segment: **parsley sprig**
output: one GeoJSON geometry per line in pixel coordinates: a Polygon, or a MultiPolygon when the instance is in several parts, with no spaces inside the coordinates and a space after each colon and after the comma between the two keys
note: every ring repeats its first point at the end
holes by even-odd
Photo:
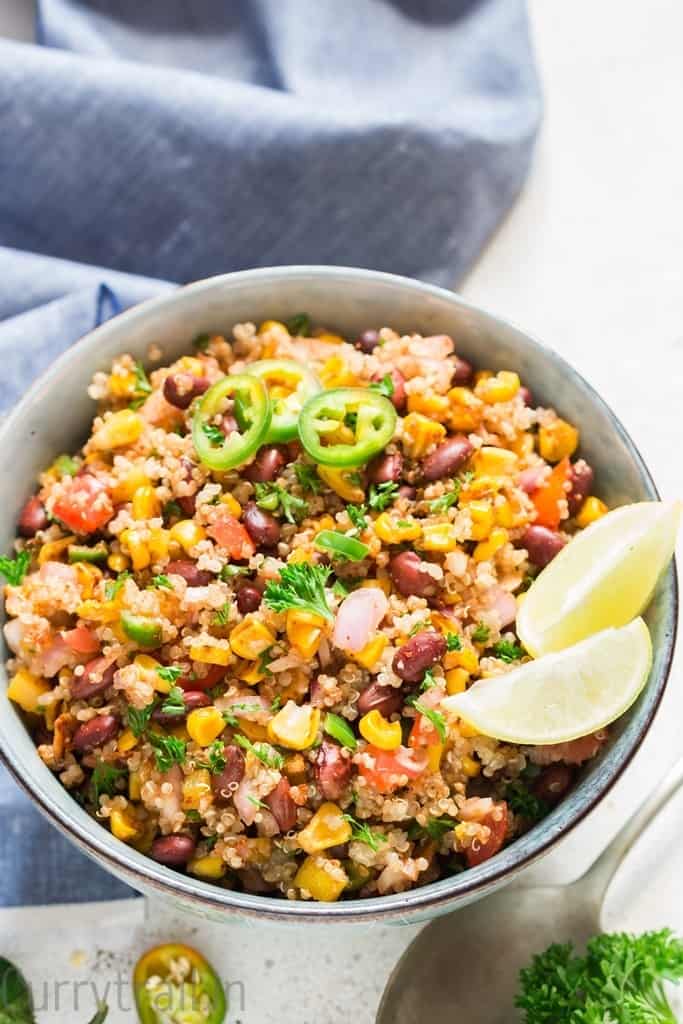
{"type": "Polygon", "coordinates": [[[525,655],[525,651],[518,645],[510,641],[499,641],[492,647],[492,651],[495,656],[506,663],[510,663],[522,659],[525,655]]]}
{"type": "Polygon", "coordinates": [[[184,692],[179,686],[172,686],[169,692],[166,696],[161,706],[161,713],[165,715],[174,715],[183,714],[186,708],[184,692]]]}
{"type": "Polygon", "coordinates": [[[378,511],[383,511],[394,502],[399,490],[398,484],[392,481],[387,481],[377,485],[371,484],[368,500],[369,508],[378,511]]]}
{"type": "Polygon", "coordinates": [[[333,618],[325,593],[325,585],[330,574],[329,567],[304,562],[282,566],[279,581],[269,581],[264,592],[264,601],[273,611],[280,612],[293,608],[301,608],[320,615],[329,620],[333,618]]]}
{"type": "Polygon", "coordinates": [[[296,462],[294,465],[294,471],[299,484],[305,492],[310,492],[317,495],[322,490],[322,484],[317,473],[316,467],[304,462],[296,462]]]}
{"type": "Polygon", "coordinates": [[[427,707],[414,697],[409,699],[407,703],[411,705],[433,725],[437,732],[442,743],[446,741],[447,729],[446,719],[443,714],[435,709],[427,707]]]}
{"type": "Polygon", "coordinates": [[[268,744],[260,742],[254,743],[244,736],[240,734],[234,735],[234,741],[240,746],[253,754],[267,767],[279,770],[284,766],[284,758],[281,754],[268,744]]]}
{"type": "Polygon", "coordinates": [[[386,373],[380,381],[372,382],[369,386],[369,390],[372,390],[388,398],[393,396],[395,389],[394,383],[390,373],[386,373]]]}
{"type": "Polygon", "coordinates": [[[131,578],[131,572],[126,570],[118,574],[116,578],[112,580],[108,580],[105,586],[105,601],[113,601],[120,591],[127,579],[131,578]]]}
{"type": "Polygon", "coordinates": [[[4,556],[0,556],[0,572],[5,578],[8,584],[18,586],[23,581],[30,563],[30,553],[26,550],[21,550],[14,559],[4,556]]]}
{"type": "Polygon", "coordinates": [[[178,666],[159,666],[156,670],[157,674],[162,681],[173,684],[183,675],[183,669],[178,666]]]}
{"type": "Polygon", "coordinates": [[[150,732],[148,739],[154,750],[155,759],[157,770],[164,773],[176,764],[181,764],[185,761],[186,749],[186,741],[173,736],[164,736],[150,732]]]}
{"type": "Polygon", "coordinates": [[[305,500],[290,493],[280,485],[271,482],[255,483],[256,504],[262,509],[280,514],[290,523],[295,524],[305,517],[308,512],[308,504],[305,500]]]}
{"type": "Polygon", "coordinates": [[[126,710],[127,723],[136,738],[140,738],[147,729],[152,713],[156,706],[156,701],[153,701],[141,710],[131,705],[126,710]]]}
{"type": "Polygon", "coordinates": [[[457,822],[448,816],[443,816],[439,818],[429,818],[424,826],[415,821],[410,826],[408,830],[408,835],[410,839],[416,839],[427,837],[436,841],[440,840],[446,833],[456,827],[457,822]]]}
{"type": "Polygon", "coordinates": [[[103,761],[99,759],[92,773],[90,781],[92,800],[96,807],[99,807],[100,797],[104,795],[112,797],[118,792],[117,782],[127,774],[125,770],[103,761]]]}
{"type": "Polygon", "coordinates": [[[169,578],[166,574],[159,574],[153,576],[150,582],[150,588],[166,589],[173,590],[173,585],[169,578]]]}
{"type": "Polygon", "coordinates": [[[356,531],[360,532],[367,528],[368,522],[366,515],[367,507],[365,504],[357,505],[350,504],[346,506],[346,511],[353,526],[356,531]]]}
{"type": "Polygon", "coordinates": [[[381,833],[372,831],[370,827],[367,823],[358,820],[350,814],[343,814],[344,820],[348,822],[352,828],[351,840],[358,841],[364,843],[370,847],[373,851],[377,851],[381,843],[386,841],[386,836],[381,833]]]}
{"type": "Polygon", "coordinates": [[[201,768],[207,769],[213,774],[220,774],[226,766],[226,760],[224,754],[225,750],[223,742],[217,738],[207,749],[207,762],[197,762],[197,766],[201,768]]]}
{"type": "Polygon", "coordinates": [[[201,427],[202,431],[210,442],[215,445],[223,445],[225,441],[225,436],[218,426],[207,422],[204,422],[201,427]]]}
{"type": "Polygon", "coordinates": [[[472,633],[472,640],[476,643],[485,643],[488,641],[490,634],[490,629],[484,624],[480,622],[472,633]]]}
{"type": "Polygon", "coordinates": [[[531,821],[537,821],[543,818],[550,809],[548,804],[534,795],[522,781],[518,779],[508,784],[505,790],[505,799],[513,813],[531,821]]]}

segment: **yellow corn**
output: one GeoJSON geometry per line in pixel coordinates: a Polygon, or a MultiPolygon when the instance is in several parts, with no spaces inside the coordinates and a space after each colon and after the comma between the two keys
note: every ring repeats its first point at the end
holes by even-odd
{"type": "Polygon", "coordinates": [[[472,647],[463,647],[461,650],[448,653],[453,658],[452,667],[461,667],[471,674],[476,673],[479,667],[479,657],[477,651],[472,647]]]}
{"type": "Polygon", "coordinates": [[[36,676],[21,667],[11,679],[6,690],[8,698],[18,705],[25,711],[31,713],[37,713],[39,709],[38,697],[50,691],[51,685],[44,679],[36,676]]]}
{"type": "Polygon", "coordinates": [[[387,574],[382,575],[378,575],[376,578],[366,579],[359,586],[363,588],[376,587],[380,589],[388,596],[390,595],[392,588],[391,578],[387,574]]]}
{"type": "Polygon", "coordinates": [[[130,813],[125,810],[113,809],[110,815],[110,828],[113,835],[121,841],[128,843],[135,839],[140,838],[142,831],[135,820],[130,813]]]}
{"type": "Polygon", "coordinates": [[[427,755],[427,765],[429,770],[433,772],[438,771],[443,753],[443,744],[439,742],[428,745],[426,749],[427,755]]]}
{"type": "Polygon", "coordinates": [[[110,450],[134,444],[142,433],[144,422],[137,413],[129,409],[123,409],[108,416],[92,436],[91,443],[97,450],[110,450]]]}
{"type": "Polygon", "coordinates": [[[221,733],[225,727],[225,722],[221,713],[215,706],[194,709],[187,717],[187,731],[191,739],[203,747],[209,746],[221,733]]]}
{"type": "Polygon", "coordinates": [[[497,551],[507,543],[508,539],[508,534],[507,530],[501,527],[494,527],[491,531],[488,539],[477,544],[474,550],[473,556],[476,561],[488,561],[492,559],[497,551]]]}
{"type": "Polygon", "coordinates": [[[350,427],[341,422],[334,430],[325,435],[329,444],[341,444],[352,445],[355,441],[355,433],[350,427]]]}
{"type": "Polygon", "coordinates": [[[364,739],[375,746],[383,750],[395,750],[401,745],[402,739],[401,725],[399,721],[389,722],[378,710],[374,709],[361,717],[359,723],[359,730],[364,739]]]}
{"type": "Polygon", "coordinates": [[[524,458],[530,454],[534,449],[534,435],[530,433],[522,433],[512,442],[511,447],[514,452],[521,458],[524,458]]]}
{"type": "Polygon", "coordinates": [[[41,566],[47,562],[59,559],[67,549],[71,543],[75,541],[75,536],[71,535],[59,540],[47,542],[41,546],[38,556],[38,564],[41,566]]]}
{"type": "Polygon", "coordinates": [[[118,481],[115,484],[112,491],[112,496],[115,503],[122,503],[127,501],[131,501],[137,490],[150,484],[150,481],[143,469],[139,467],[133,467],[118,481]]]}
{"type": "Polygon", "coordinates": [[[483,403],[470,389],[463,387],[454,387],[448,393],[450,408],[449,424],[453,430],[469,432],[477,429],[481,422],[483,415],[483,403]]]}
{"type": "Polygon", "coordinates": [[[387,636],[381,633],[377,633],[361,650],[353,654],[354,659],[365,668],[369,670],[377,663],[383,652],[387,644],[388,640],[387,636]]]}
{"type": "Polygon", "coordinates": [[[516,395],[520,387],[519,377],[515,372],[502,370],[494,376],[478,382],[475,388],[476,395],[487,404],[492,404],[509,401],[516,395]]]}
{"type": "Polygon", "coordinates": [[[316,738],[320,722],[320,710],[309,705],[297,705],[290,699],[268,724],[267,731],[270,742],[296,750],[303,750],[308,748],[312,745],[316,738]]]}
{"type": "Polygon", "coordinates": [[[336,493],[346,501],[353,504],[361,504],[366,496],[363,490],[355,480],[355,470],[336,469],[324,466],[317,467],[319,477],[336,493]]]}
{"type": "Polygon", "coordinates": [[[407,407],[409,412],[421,413],[430,418],[443,423],[448,418],[450,407],[450,403],[447,396],[434,393],[424,392],[416,392],[408,395],[407,402],[407,407]]]}
{"type": "Polygon", "coordinates": [[[319,648],[325,624],[325,620],[320,616],[308,611],[297,609],[291,609],[287,612],[286,627],[287,636],[291,645],[307,660],[313,658],[319,648]]]}
{"type": "Polygon", "coordinates": [[[496,523],[501,526],[507,528],[513,528],[524,524],[528,518],[528,513],[521,506],[518,501],[513,502],[507,499],[496,503],[494,507],[494,512],[496,523]]]}
{"type": "Polygon", "coordinates": [[[445,672],[447,694],[452,695],[466,691],[469,673],[463,668],[458,667],[445,672]]]}
{"type": "Polygon", "coordinates": [[[282,335],[286,338],[290,337],[289,332],[285,324],[279,321],[270,319],[261,323],[258,330],[259,335],[264,333],[274,331],[282,335]]]}
{"type": "Polygon", "coordinates": [[[310,561],[311,557],[310,553],[304,548],[297,548],[288,555],[287,560],[287,564],[298,564],[310,561]]]}
{"type": "Polygon", "coordinates": [[[127,551],[130,556],[134,570],[138,571],[148,567],[151,562],[151,556],[148,544],[143,540],[139,531],[132,528],[123,531],[120,535],[120,541],[122,545],[127,551]]]}
{"type": "Polygon", "coordinates": [[[331,802],[324,802],[315,813],[306,827],[299,832],[298,839],[301,848],[308,854],[318,853],[325,849],[347,842],[351,837],[352,829],[339,806],[331,802]]]}
{"type": "Polygon", "coordinates": [[[374,523],[374,529],[377,536],[386,544],[398,544],[415,540],[420,537],[421,531],[420,523],[411,518],[403,518],[386,511],[378,516],[374,523]]]}
{"type": "Polygon", "coordinates": [[[198,810],[202,799],[212,794],[211,777],[211,773],[206,769],[201,768],[193,770],[184,778],[182,788],[182,806],[183,810],[198,810]]]}
{"type": "Polygon", "coordinates": [[[546,426],[540,426],[538,436],[539,452],[544,459],[551,463],[559,462],[564,458],[572,455],[578,446],[579,440],[579,432],[574,426],[559,418],[546,426]]]}
{"type": "Polygon", "coordinates": [[[463,738],[472,738],[479,735],[477,729],[473,726],[467,723],[462,719],[459,721],[458,728],[460,733],[463,738]]]}
{"type": "Polygon", "coordinates": [[[306,771],[306,763],[303,757],[299,752],[295,754],[289,755],[285,758],[284,769],[284,773],[289,781],[293,785],[299,785],[305,783],[307,778],[306,771]]]}
{"type": "Polygon", "coordinates": [[[168,556],[169,544],[169,531],[163,528],[155,528],[149,531],[149,538],[148,542],[149,550],[153,560],[156,562],[165,560],[168,556]]]}
{"type": "Polygon", "coordinates": [[[422,537],[418,545],[422,550],[445,553],[457,550],[458,546],[455,525],[449,522],[441,523],[425,523],[422,528],[422,537]]]}
{"type": "Polygon", "coordinates": [[[319,340],[327,343],[328,344],[344,344],[346,339],[339,335],[325,331],[316,331],[315,335],[319,340]]]}
{"type": "Polygon", "coordinates": [[[251,615],[247,615],[232,631],[229,638],[230,646],[236,655],[246,660],[257,660],[261,654],[275,643],[275,637],[268,627],[251,615]]]}
{"type": "Polygon", "coordinates": [[[110,393],[115,397],[123,398],[132,396],[136,387],[136,374],[131,370],[126,370],[123,372],[114,372],[110,374],[108,384],[110,393]]]}
{"type": "Polygon", "coordinates": [[[249,685],[255,685],[265,678],[266,673],[259,668],[259,663],[255,661],[247,661],[242,665],[237,673],[238,678],[249,685]]]}
{"type": "Polygon", "coordinates": [[[446,435],[446,428],[441,424],[417,412],[411,412],[403,419],[403,449],[410,458],[419,459],[433,446],[441,441],[446,435]]]}
{"type": "Polygon", "coordinates": [[[129,568],[131,563],[129,558],[125,555],[121,553],[113,553],[108,557],[107,562],[108,567],[114,572],[119,573],[123,572],[129,568]]]}
{"type": "Polygon", "coordinates": [[[190,656],[192,660],[205,664],[226,666],[231,662],[232,658],[230,649],[222,646],[205,644],[195,644],[190,647],[190,656]]]}
{"type": "Polygon", "coordinates": [[[492,377],[493,377],[493,371],[489,370],[478,370],[474,375],[474,381],[475,385],[492,377]]]}
{"type": "Polygon", "coordinates": [[[266,727],[260,724],[243,719],[240,719],[240,731],[245,735],[253,742],[260,742],[268,740],[268,733],[266,727]]]}
{"type": "Polygon", "coordinates": [[[358,383],[357,379],[349,370],[346,360],[341,355],[333,355],[327,359],[320,370],[319,377],[322,384],[327,388],[335,388],[340,387],[353,386],[358,383]]]}
{"type": "Polygon", "coordinates": [[[461,762],[463,773],[469,778],[473,778],[479,775],[481,771],[481,764],[466,754],[462,759],[461,762]]]}
{"type": "Polygon", "coordinates": [[[200,377],[204,376],[205,367],[203,362],[199,358],[192,356],[182,356],[175,364],[180,371],[192,374],[193,376],[200,377]]]}
{"type": "Polygon", "coordinates": [[[78,562],[73,565],[81,590],[81,594],[84,599],[88,599],[92,597],[95,586],[103,576],[102,571],[95,565],[82,562],[78,562]]]}
{"type": "Polygon", "coordinates": [[[242,507],[232,494],[228,493],[225,493],[221,495],[220,501],[231,515],[238,520],[242,516],[242,507]]]}
{"type": "Polygon", "coordinates": [[[145,520],[158,517],[161,513],[161,506],[155,490],[153,486],[147,484],[137,489],[132,500],[132,514],[134,519],[139,520],[145,520]]]}
{"type": "Polygon", "coordinates": [[[227,871],[227,866],[220,856],[213,854],[209,854],[202,857],[192,859],[187,865],[187,869],[190,874],[203,879],[212,880],[218,880],[224,877],[227,871]]]}
{"type": "Polygon", "coordinates": [[[483,540],[488,537],[493,527],[495,519],[492,507],[489,501],[482,500],[470,502],[467,506],[472,521],[471,536],[472,540],[483,540]]]}
{"type": "Polygon", "coordinates": [[[338,899],[348,884],[349,878],[339,863],[329,861],[321,856],[309,856],[303,862],[294,879],[294,886],[308,893],[314,900],[322,902],[333,902],[338,899]]]}
{"type": "Polygon", "coordinates": [[[176,543],[188,553],[199,543],[205,539],[206,533],[204,529],[192,520],[182,520],[172,526],[169,532],[170,540],[176,543]]]}
{"type": "Polygon", "coordinates": [[[608,512],[608,506],[598,498],[594,496],[589,496],[584,501],[576,518],[577,524],[582,528],[584,528],[602,517],[608,512]]]}
{"type": "Polygon", "coordinates": [[[142,782],[141,777],[139,772],[134,770],[129,773],[128,784],[128,798],[132,801],[140,801],[141,797],[142,782]]]}
{"type": "Polygon", "coordinates": [[[133,749],[137,745],[138,741],[132,730],[126,728],[119,736],[117,740],[117,748],[120,753],[125,753],[133,749]]]}
{"type": "Polygon", "coordinates": [[[157,670],[162,667],[159,661],[147,654],[139,654],[134,658],[134,662],[139,674],[143,675],[154,687],[155,691],[166,694],[170,692],[172,684],[162,679],[158,674],[157,670]]]}
{"type": "Polygon", "coordinates": [[[475,454],[473,458],[473,467],[476,475],[503,476],[510,475],[516,472],[518,461],[516,454],[509,450],[493,446],[482,446],[475,454]]]}
{"type": "Polygon", "coordinates": [[[330,530],[335,530],[337,527],[337,523],[331,515],[325,514],[314,520],[311,522],[316,525],[317,531],[330,530]]]}
{"type": "Polygon", "coordinates": [[[170,728],[169,731],[171,735],[187,743],[191,738],[186,726],[183,722],[170,728]]]}
{"type": "Polygon", "coordinates": [[[86,620],[104,623],[109,623],[117,621],[120,617],[120,605],[118,600],[100,602],[100,601],[89,599],[82,602],[76,609],[78,616],[86,620]]]}

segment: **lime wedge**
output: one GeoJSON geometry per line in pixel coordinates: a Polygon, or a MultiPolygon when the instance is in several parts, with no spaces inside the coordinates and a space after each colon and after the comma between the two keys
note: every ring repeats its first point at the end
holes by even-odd
{"type": "Polygon", "coordinates": [[[648,628],[640,617],[620,629],[607,629],[568,649],[524,664],[502,675],[478,681],[465,692],[445,698],[441,705],[445,710],[453,712],[484,735],[516,744],[541,745],[567,742],[592,733],[613,721],[626,711],[636,699],[647,681],[652,661],[652,649],[648,628]]]}
{"type": "Polygon", "coordinates": [[[682,503],[645,502],[624,506],[613,510],[578,534],[571,541],[538,576],[521,602],[517,617],[516,630],[526,650],[534,657],[561,650],[607,628],[623,626],[641,613],[648,603],[658,579],[673,554],[682,503]]]}

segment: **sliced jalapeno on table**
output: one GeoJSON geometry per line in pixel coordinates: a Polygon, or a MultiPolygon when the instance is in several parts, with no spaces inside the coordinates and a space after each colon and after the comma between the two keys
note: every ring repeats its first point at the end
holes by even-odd
{"type": "Polygon", "coordinates": [[[186,1021],[201,1021],[205,1024],[222,1024],[225,1018],[227,1007],[224,990],[220,980],[207,960],[193,948],[183,944],[175,943],[154,947],[142,956],[135,966],[133,977],[133,985],[137,1011],[142,1024],[161,1024],[167,1022],[182,1024],[186,1021]]]}
{"type": "Polygon", "coordinates": [[[193,417],[192,432],[194,446],[201,461],[210,468],[219,471],[229,469],[247,462],[265,441],[271,423],[272,409],[266,386],[262,380],[246,373],[225,376],[208,390],[199,403],[193,417]],[[232,400],[234,413],[239,429],[232,432],[221,440],[221,430],[212,423],[216,415],[227,410],[226,400],[232,400]]]}
{"type": "Polygon", "coordinates": [[[366,389],[349,387],[323,391],[308,400],[301,413],[298,426],[300,441],[307,452],[318,464],[340,467],[358,466],[366,463],[389,443],[393,436],[397,418],[395,407],[386,397],[366,389]]]}
{"type": "Polygon", "coordinates": [[[272,419],[265,443],[282,443],[290,441],[297,436],[297,422],[302,409],[307,400],[321,391],[321,385],[316,376],[306,367],[292,360],[284,359],[268,359],[249,364],[245,369],[246,373],[258,377],[267,385],[272,408],[272,419]]]}

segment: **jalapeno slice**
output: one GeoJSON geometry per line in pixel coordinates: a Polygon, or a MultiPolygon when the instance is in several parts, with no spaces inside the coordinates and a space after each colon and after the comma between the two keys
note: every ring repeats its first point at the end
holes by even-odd
{"type": "Polygon", "coordinates": [[[309,399],[302,411],[298,425],[299,437],[304,448],[317,463],[328,466],[345,467],[359,466],[366,463],[387,445],[393,436],[397,418],[394,406],[387,398],[375,392],[361,388],[339,388],[321,392],[309,399]]]}
{"type": "Polygon", "coordinates": [[[227,1010],[225,994],[220,980],[211,966],[203,956],[191,947],[178,943],[157,946],[145,953],[136,964],[133,976],[133,985],[137,1011],[142,1024],[160,1024],[167,1021],[179,1024],[184,1021],[201,1020],[207,1024],[223,1024],[227,1010]]]}
{"type": "Polygon", "coordinates": [[[282,443],[290,441],[297,436],[297,424],[302,409],[308,399],[321,391],[321,385],[316,376],[306,367],[292,360],[282,359],[269,359],[255,362],[246,366],[244,371],[261,379],[267,386],[272,408],[272,419],[265,443],[282,443]]]}
{"type": "Polygon", "coordinates": [[[120,624],[125,635],[135,643],[144,648],[153,648],[160,645],[162,638],[162,628],[160,623],[153,619],[131,613],[123,610],[120,617],[120,624]]]}
{"type": "Polygon", "coordinates": [[[210,468],[219,471],[229,469],[247,462],[265,441],[271,423],[272,409],[266,386],[262,380],[253,375],[235,374],[224,377],[208,390],[199,403],[193,416],[192,433],[194,446],[201,461],[210,468]],[[222,437],[222,431],[212,421],[216,415],[224,410],[224,404],[229,398],[233,403],[233,412],[239,428],[222,437]]]}

